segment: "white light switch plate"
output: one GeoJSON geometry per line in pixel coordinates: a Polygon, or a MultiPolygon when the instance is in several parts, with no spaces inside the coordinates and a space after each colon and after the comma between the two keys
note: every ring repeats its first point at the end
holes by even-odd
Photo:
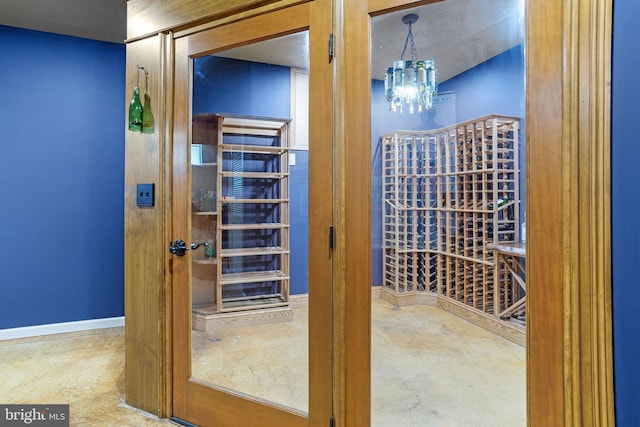
{"type": "Polygon", "coordinates": [[[290,153],[289,156],[289,165],[292,166],[296,165],[296,154],[294,153],[290,153]]]}

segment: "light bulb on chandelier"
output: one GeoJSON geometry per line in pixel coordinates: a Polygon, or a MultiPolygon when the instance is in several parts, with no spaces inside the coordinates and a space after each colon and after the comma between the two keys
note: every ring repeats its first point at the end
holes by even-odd
{"type": "Polygon", "coordinates": [[[412,29],[412,25],[420,18],[415,14],[408,14],[401,19],[408,27],[408,32],[400,59],[393,62],[393,67],[388,67],[385,76],[385,92],[390,111],[403,113],[406,108],[412,115],[417,110],[421,112],[434,109],[434,98],[437,92],[437,73],[434,60],[418,60],[412,29]],[[404,61],[404,56],[408,45],[410,44],[411,60],[404,61]]]}

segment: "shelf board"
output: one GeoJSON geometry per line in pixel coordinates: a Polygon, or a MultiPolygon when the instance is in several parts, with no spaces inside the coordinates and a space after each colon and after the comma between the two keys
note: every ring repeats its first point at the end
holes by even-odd
{"type": "Polygon", "coordinates": [[[288,224],[276,223],[260,223],[258,224],[222,224],[218,227],[222,230],[244,230],[265,229],[271,229],[288,228],[289,226],[288,224]]]}
{"type": "Polygon", "coordinates": [[[215,162],[204,162],[200,164],[191,164],[192,166],[201,167],[217,167],[219,163],[215,162]]]}
{"type": "Polygon", "coordinates": [[[240,203],[247,204],[270,204],[287,203],[291,200],[287,199],[265,199],[249,198],[245,199],[233,198],[223,198],[220,203],[227,204],[242,204],[240,203]]]}
{"type": "Polygon", "coordinates": [[[273,270],[269,271],[260,271],[237,273],[230,273],[222,274],[220,284],[224,286],[225,285],[247,283],[252,283],[276,281],[286,280],[290,278],[279,270],[273,270]]]}
{"type": "Polygon", "coordinates": [[[240,172],[226,171],[222,171],[221,174],[223,178],[236,178],[259,179],[281,179],[290,175],[288,173],[274,172],[240,172]]]}
{"type": "MultiPolygon", "coordinates": [[[[399,203],[394,204],[392,201],[386,200],[384,201],[393,208],[399,211],[414,211],[418,212],[427,211],[451,213],[465,213],[488,214],[492,214],[496,212],[495,210],[487,208],[481,205],[475,207],[472,205],[458,205],[444,206],[422,207],[415,207],[409,206],[399,203]]],[[[512,201],[498,207],[498,211],[502,211],[516,203],[512,201]]],[[[393,216],[390,214],[386,216],[393,216]]]]}
{"type": "Polygon", "coordinates": [[[228,135],[239,135],[262,136],[268,136],[277,137],[280,133],[279,129],[250,128],[245,127],[247,126],[235,127],[231,127],[226,124],[223,130],[223,134],[228,135]]]}
{"type": "Polygon", "coordinates": [[[230,298],[223,298],[223,303],[235,303],[233,302],[243,303],[249,301],[257,301],[272,300],[276,299],[281,302],[286,302],[282,293],[275,293],[258,295],[250,296],[246,296],[230,298]]]}
{"type": "Polygon", "coordinates": [[[274,299],[270,300],[253,300],[249,302],[223,302],[223,307],[220,311],[221,313],[239,311],[250,310],[265,309],[288,306],[288,302],[283,302],[278,299],[274,299]]]}
{"type": "Polygon", "coordinates": [[[244,310],[247,309],[265,308],[289,305],[283,294],[275,293],[277,294],[270,294],[247,297],[231,298],[222,299],[222,311],[232,311],[240,309],[244,310]]]}
{"type": "Polygon", "coordinates": [[[207,258],[209,257],[192,257],[192,263],[194,264],[209,265],[217,265],[218,263],[217,257],[207,258]]]}
{"type": "Polygon", "coordinates": [[[245,116],[222,115],[223,119],[223,123],[222,128],[224,133],[236,133],[252,135],[269,134],[279,135],[283,125],[291,121],[288,119],[268,118],[264,117],[257,118],[245,116]]]}
{"type": "Polygon", "coordinates": [[[192,215],[207,216],[217,216],[218,213],[215,211],[201,211],[193,212],[192,210],[192,215]]]}
{"type": "Polygon", "coordinates": [[[290,251],[281,247],[254,247],[252,248],[230,249],[222,249],[220,253],[220,257],[231,257],[248,256],[265,255],[286,254],[290,251]]]}
{"type": "Polygon", "coordinates": [[[262,146],[256,145],[234,144],[221,144],[222,152],[242,152],[254,154],[281,154],[289,151],[289,148],[278,146],[262,146]]]}

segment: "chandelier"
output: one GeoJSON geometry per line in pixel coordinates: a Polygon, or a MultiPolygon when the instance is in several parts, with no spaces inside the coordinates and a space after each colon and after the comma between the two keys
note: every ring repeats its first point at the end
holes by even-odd
{"type": "Polygon", "coordinates": [[[434,60],[418,60],[411,26],[420,18],[415,14],[409,14],[402,17],[402,22],[408,26],[408,32],[400,59],[393,62],[393,67],[388,67],[385,76],[385,93],[389,106],[389,111],[402,113],[407,109],[412,115],[416,109],[420,112],[433,109],[434,98],[437,92],[437,73],[434,60]],[[404,55],[410,42],[411,60],[404,61],[404,55]]]}

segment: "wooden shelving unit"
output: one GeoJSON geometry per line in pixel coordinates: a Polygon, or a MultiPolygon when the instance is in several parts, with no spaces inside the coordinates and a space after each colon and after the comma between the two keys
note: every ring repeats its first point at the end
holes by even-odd
{"type": "Polygon", "coordinates": [[[212,320],[239,322],[238,316],[243,316],[241,324],[253,324],[257,322],[290,320],[291,314],[282,310],[275,314],[264,310],[287,307],[289,299],[289,129],[289,120],[222,114],[201,114],[193,117],[193,143],[202,145],[202,160],[192,165],[192,191],[216,192],[215,205],[194,206],[192,218],[192,236],[194,240],[215,240],[216,256],[210,259],[197,250],[192,253],[192,275],[194,328],[209,331],[212,320]]]}
{"type": "Polygon", "coordinates": [[[220,312],[288,306],[289,290],[289,159],[288,119],[280,119],[219,115],[218,156],[218,187],[221,191],[217,209],[222,215],[218,230],[218,250],[221,266],[218,270],[217,291],[220,312]]]}
{"type": "Polygon", "coordinates": [[[398,304],[410,304],[424,300],[424,294],[432,294],[430,301],[448,300],[501,320],[495,313],[496,300],[500,299],[501,305],[519,299],[512,292],[513,287],[502,284],[499,279],[505,276],[496,262],[496,252],[487,248],[488,243],[519,242],[520,202],[518,180],[519,168],[518,159],[519,119],[492,115],[432,131],[396,131],[382,136],[383,234],[383,284],[387,298],[398,304]]]}

